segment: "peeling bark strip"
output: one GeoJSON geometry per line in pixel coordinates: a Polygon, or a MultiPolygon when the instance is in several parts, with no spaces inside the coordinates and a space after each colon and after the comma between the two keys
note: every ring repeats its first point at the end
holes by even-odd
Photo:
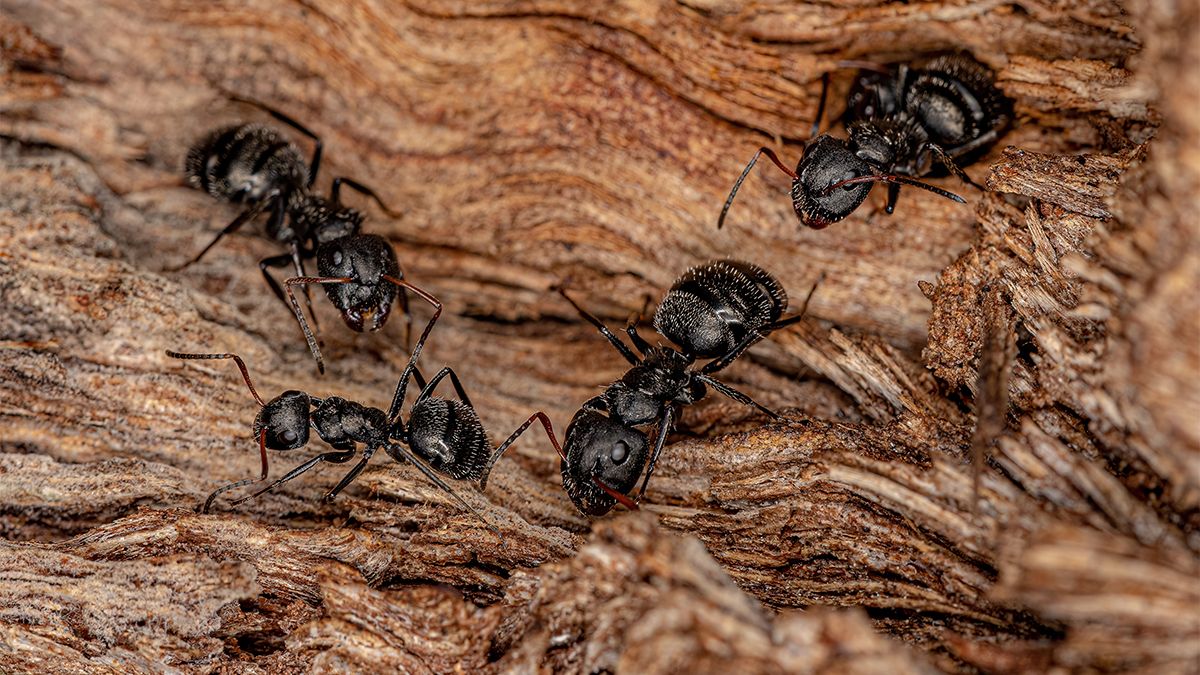
{"type": "MultiPolygon", "coordinates": [[[[0,672],[340,672],[351,670],[530,672],[1194,672],[1200,657],[1200,294],[1200,68],[1200,17],[1169,3],[1112,0],[930,3],[538,0],[324,3],[259,0],[227,4],[0,0],[0,238],[0,672]],[[524,437],[496,467],[486,493],[455,486],[503,534],[502,542],[415,471],[381,456],[331,505],[317,500],[342,474],[320,469],[234,511],[194,512],[212,488],[258,471],[253,402],[233,369],[171,361],[163,350],[238,352],[266,397],[293,388],[385,406],[405,361],[401,326],[356,336],[322,303],[328,376],[317,378],[302,339],[251,263],[280,251],[262,237],[234,235],[186,273],[168,273],[237,214],[181,182],[185,149],[212,126],[266,118],[229,95],[270,103],[317,131],[325,141],[326,174],[361,180],[403,213],[395,220],[366,203],[366,230],[390,237],[407,275],[446,303],[422,364],[454,366],[490,430],[504,433],[543,408],[559,425],[625,366],[549,287],[568,279],[579,300],[618,325],[689,266],[715,257],[743,257],[771,271],[796,296],[825,274],[805,321],[773,336],[728,370],[729,382],[789,416],[775,424],[715,396],[686,411],[659,464],[642,513],[589,522],[564,497],[552,448],[524,437]],[[835,104],[849,83],[839,59],[896,60],[962,47],[993,68],[1019,119],[990,155],[966,170],[990,192],[965,191],[967,207],[912,190],[892,217],[875,201],[823,233],[797,228],[781,177],[755,173],[723,232],[714,223],[734,177],[755,148],[808,134],[823,72],[833,70],[835,104]],[[971,447],[988,449],[976,493],[971,447]]],[[[309,458],[279,453],[273,476],[309,458]]],[[[790,141],[775,149],[790,163],[803,149],[790,141]]]]}

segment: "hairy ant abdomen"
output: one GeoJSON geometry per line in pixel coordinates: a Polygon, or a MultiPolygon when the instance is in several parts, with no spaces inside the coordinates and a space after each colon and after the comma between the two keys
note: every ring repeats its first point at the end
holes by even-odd
{"type": "Polygon", "coordinates": [[[185,170],[190,184],[217,198],[234,203],[256,203],[266,198],[274,191],[285,192],[305,184],[308,169],[298,149],[273,128],[257,124],[244,124],[219,129],[198,142],[189,150],[185,163],[185,170]]]}
{"type": "Polygon", "coordinates": [[[654,328],[681,348],[685,354],[694,358],[714,358],[727,354],[742,342],[747,335],[777,321],[786,309],[788,300],[785,290],[771,274],[754,264],[733,260],[717,260],[689,269],[668,291],[654,316],[654,328]]]}

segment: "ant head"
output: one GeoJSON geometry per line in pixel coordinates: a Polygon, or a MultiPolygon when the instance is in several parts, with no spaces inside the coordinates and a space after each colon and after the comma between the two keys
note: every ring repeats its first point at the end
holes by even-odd
{"type": "Polygon", "coordinates": [[[635,486],[648,458],[649,445],[645,434],[596,410],[584,408],[575,415],[566,432],[564,451],[567,459],[560,464],[564,489],[579,510],[587,515],[598,516],[605,514],[617,504],[616,500],[597,484],[598,481],[617,493],[628,494],[635,486]]]}
{"type": "Polygon", "coordinates": [[[259,436],[265,430],[265,446],[274,450],[289,450],[299,448],[307,444],[309,437],[309,414],[311,407],[311,399],[305,392],[289,390],[268,402],[260,409],[254,424],[255,437],[259,436]]]}
{"type": "Polygon", "coordinates": [[[402,276],[395,253],[386,239],[375,235],[355,235],[331,241],[317,249],[317,266],[322,277],[340,277],[350,279],[353,283],[325,284],[324,288],[331,301],[341,312],[344,322],[352,329],[359,332],[366,330],[374,331],[383,327],[387,320],[398,289],[382,277],[386,275],[398,278],[402,276]]]}
{"type": "Polygon", "coordinates": [[[846,141],[822,134],[807,145],[797,169],[797,179],[793,181],[792,196],[794,209],[803,224],[814,229],[821,229],[848,216],[865,200],[872,187],[871,183],[857,183],[829,190],[836,183],[873,173],[872,168],[852,151],[846,141]]]}

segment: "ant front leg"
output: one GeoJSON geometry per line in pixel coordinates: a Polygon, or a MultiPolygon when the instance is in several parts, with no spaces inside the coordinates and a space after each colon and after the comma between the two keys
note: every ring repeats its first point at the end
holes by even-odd
{"type": "Polygon", "coordinates": [[[483,471],[480,481],[480,491],[485,489],[491,470],[508,448],[531,426],[534,421],[539,421],[543,426],[547,436],[562,461],[565,462],[567,458],[559,442],[556,437],[549,417],[543,412],[539,412],[533,414],[504,441],[493,453],[483,471]]]}
{"type": "MultiPolygon", "coordinates": [[[[283,305],[291,312],[292,309],[286,297],[284,289],[274,277],[270,274],[269,269],[273,268],[277,269],[287,267],[290,263],[296,274],[296,278],[306,277],[307,275],[303,260],[297,243],[292,241],[290,253],[265,258],[259,261],[260,270],[264,278],[273,292],[283,305]]],[[[305,298],[308,314],[312,318],[313,332],[319,341],[319,322],[313,306],[310,286],[304,286],[305,298]]]]}
{"type": "Polygon", "coordinates": [[[294,277],[286,280],[286,292],[296,319],[300,326],[312,354],[317,363],[319,372],[324,375],[325,367],[319,345],[302,311],[293,291],[294,285],[306,285],[316,283],[355,283],[355,280],[347,277],[294,277]]]}
{"type": "Polygon", "coordinates": [[[423,331],[416,345],[411,352],[409,361],[398,382],[388,414],[389,423],[393,423],[397,420],[402,407],[408,382],[416,368],[417,362],[424,345],[436,322],[439,318],[443,307],[439,300],[424,290],[401,279],[385,274],[383,278],[403,290],[410,290],[435,308],[433,315],[423,331]]]}
{"type": "Polygon", "coordinates": [[[647,488],[648,484],[665,443],[666,438],[674,422],[675,412],[673,406],[667,405],[660,420],[659,426],[654,448],[641,486],[635,501],[640,502],[647,488]]]}
{"type": "Polygon", "coordinates": [[[344,463],[350,460],[356,452],[354,448],[345,450],[323,453],[314,457],[291,470],[284,476],[257,492],[234,501],[232,505],[236,506],[272,490],[282,484],[296,478],[310,470],[318,464],[323,462],[336,463],[344,463]]]}

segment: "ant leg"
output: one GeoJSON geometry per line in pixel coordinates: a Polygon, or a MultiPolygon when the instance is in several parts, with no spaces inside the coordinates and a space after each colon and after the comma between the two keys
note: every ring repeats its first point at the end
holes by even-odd
{"type": "MultiPolygon", "coordinates": [[[[279,282],[269,273],[268,268],[282,268],[291,264],[296,273],[297,277],[306,277],[306,271],[298,249],[293,242],[293,252],[265,258],[259,261],[259,266],[264,278],[273,292],[288,311],[292,309],[279,282]]],[[[320,343],[319,336],[320,332],[319,323],[313,307],[310,286],[305,286],[304,290],[308,314],[312,319],[313,332],[320,343]]]]}
{"type": "Polygon", "coordinates": [[[728,366],[757,341],[762,340],[765,336],[765,332],[751,331],[736,345],[727,353],[723,356],[710,362],[703,366],[699,372],[705,374],[709,374],[717,372],[728,366]]]}
{"type": "Polygon", "coordinates": [[[285,280],[286,292],[295,316],[301,328],[311,352],[317,363],[319,372],[324,375],[325,368],[319,346],[303,314],[293,291],[293,286],[317,283],[354,283],[353,279],[346,277],[294,277],[285,280]]]}
{"type": "Polygon", "coordinates": [[[830,74],[827,72],[822,74],[822,84],[817,111],[810,134],[810,140],[815,138],[819,135],[820,124],[826,104],[828,91],[830,83],[830,74]]]}
{"type": "Polygon", "coordinates": [[[209,513],[212,504],[217,496],[225,492],[256,482],[260,482],[266,480],[268,476],[268,460],[265,443],[265,439],[267,431],[264,427],[259,434],[259,442],[261,461],[261,476],[257,479],[246,479],[230,483],[217,489],[208,496],[201,510],[201,513],[209,513]]]}
{"type": "Polygon", "coordinates": [[[234,94],[228,93],[230,99],[256,107],[266,112],[279,121],[289,126],[314,141],[314,151],[309,163],[309,175],[307,183],[307,187],[311,188],[314,183],[319,170],[323,151],[323,143],[320,137],[294,119],[280,111],[260,102],[238,96],[234,94]]]}
{"type": "Polygon", "coordinates": [[[340,189],[343,184],[365,196],[371,198],[382,211],[387,215],[393,218],[399,218],[403,215],[394,211],[371,189],[360,183],[352,179],[344,177],[337,177],[332,181],[330,201],[335,204],[339,204],[339,197],[340,189]]]}
{"type": "Polygon", "coordinates": [[[642,338],[637,330],[636,320],[631,320],[627,326],[626,331],[634,345],[643,356],[647,355],[652,349],[651,345],[642,338]]]}
{"type": "MultiPolygon", "coordinates": [[[[289,252],[293,265],[293,269],[297,276],[303,277],[308,276],[299,242],[298,240],[293,240],[289,246],[289,252]]],[[[309,315],[312,319],[313,323],[314,334],[318,336],[318,341],[320,332],[319,321],[312,304],[311,289],[309,286],[305,286],[305,299],[309,315]]]]}
{"type": "Polygon", "coordinates": [[[459,505],[479,519],[503,541],[503,536],[495,527],[467,502],[418,457],[402,445],[388,442],[384,447],[388,454],[398,461],[406,461],[416,466],[433,484],[453,498],[459,505]]]}
{"type": "Polygon", "coordinates": [[[278,192],[273,192],[262,200],[242,212],[231,222],[192,259],[180,265],[164,268],[170,272],[178,272],[196,263],[214,247],[224,236],[235,232],[248,222],[259,215],[263,211],[267,204],[279,198],[278,192]]]}
{"type": "Polygon", "coordinates": [[[397,278],[384,274],[383,278],[401,289],[411,290],[419,297],[429,303],[435,308],[434,313],[424,329],[410,355],[410,359],[398,382],[388,414],[389,423],[394,422],[397,418],[403,403],[408,382],[411,374],[415,369],[418,358],[429,335],[440,316],[443,306],[439,300],[424,290],[409,283],[401,278],[397,278]]]}
{"type": "Polygon", "coordinates": [[[654,448],[641,486],[635,501],[640,502],[647,488],[650,478],[653,473],[660,454],[665,444],[666,438],[673,424],[675,413],[673,407],[668,405],[665,409],[662,417],[660,421],[654,448]]]}
{"type": "Polygon", "coordinates": [[[705,374],[697,374],[696,377],[702,382],[710,386],[715,390],[729,398],[749,406],[755,407],[760,411],[775,419],[779,419],[780,415],[758,403],[745,394],[705,374]]]}
{"type": "Polygon", "coordinates": [[[637,365],[641,360],[601,321],[596,317],[584,309],[578,304],[567,294],[565,289],[560,287],[556,290],[563,297],[574,307],[581,316],[599,330],[601,334],[605,337],[622,356],[633,365],[637,365]]]}
{"type": "Polygon", "coordinates": [[[927,146],[939,162],[949,170],[951,174],[968,184],[982,191],[984,188],[978,184],[962,169],[957,164],[939,145],[932,143],[928,143],[927,146]]]}
{"type": "Polygon", "coordinates": [[[208,353],[204,354],[192,353],[182,353],[169,350],[166,350],[166,354],[170,357],[183,360],[205,360],[228,359],[234,360],[240,371],[246,384],[252,395],[260,407],[265,405],[253,384],[247,368],[240,356],[230,353],[208,353]]]}
{"type": "Polygon", "coordinates": [[[758,330],[749,333],[729,352],[703,366],[699,372],[703,374],[710,374],[720,371],[729,365],[756,342],[773,332],[798,322],[804,318],[810,301],[818,285],[824,280],[825,275],[823,271],[818,279],[810,289],[798,313],[792,316],[781,319],[758,330]]]}
{"type": "Polygon", "coordinates": [[[323,502],[329,503],[362,472],[377,449],[377,446],[367,446],[364,450],[362,458],[339,482],[337,485],[324,495],[323,502]]]}
{"type": "Polygon", "coordinates": [[[792,316],[781,319],[769,325],[763,329],[763,334],[768,334],[796,323],[805,318],[810,301],[819,285],[824,281],[826,274],[822,271],[817,280],[810,289],[805,298],[798,313],[792,316]]]}
{"type": "Polygon", "coordinates": [[[559,442],[555,436],[551,421],[545,413],[540,411],[533,414],[506,439],[494,452],[485,466],[480,481],[480,491],[485,490],[489,475],[492,469],[504,453],[517,439],[523,433],[529,428],[534,421],[540,421],[545,430],[548,438],[562,461],[566,462],[566,457],[559,442]]]}
{"type": "Polygon", "coordinates": [[[422,389],[417,398],[417,403],[430,397],[437,386],[448,375],[459,399],[468,406],[474,408],[460,381],[453,369],[447,366],[442,368],[426,385],[422,385],[418,382],[422,389]]]}
{"type": "Polygon", "coordinates": [[[257,492],[234,501],[231,505],[236,506],[272,490],[280,485],[301,475],[322,462],[337,463],[344,463],[354,456],[356,450],[352,449],[347,450],[323,453],[314,457],[291,470],[284,476],[257,492]]]}
{"type": "Polygon", "coordinates": [[[996,140],[999,135],[996,129],[991,129],[986,133],[971,141],[961,146],[957,147],[947,154],[952,158],[957,158],[970,153],[983,146],[996,140]]]}
{"type": "Polygon", "coordinates": [[[885,213],[891,216],[894,212],[896,203],[897,203],[901,185],[893,183],[888,185],[887,198],[885,206],[885,213]]]}
{"type": "Polygon", "coordinates": [[[758,160],[759,156],[764,154],[783,172],[793,179],[793,181],[799,180],[797,175],[783,164],[772,150],[766,147],[760,147],[753,156],[735,183],[725,202],[717,223],[718,230],[722,228],[727,214],[741,186],[758,160]]]}

